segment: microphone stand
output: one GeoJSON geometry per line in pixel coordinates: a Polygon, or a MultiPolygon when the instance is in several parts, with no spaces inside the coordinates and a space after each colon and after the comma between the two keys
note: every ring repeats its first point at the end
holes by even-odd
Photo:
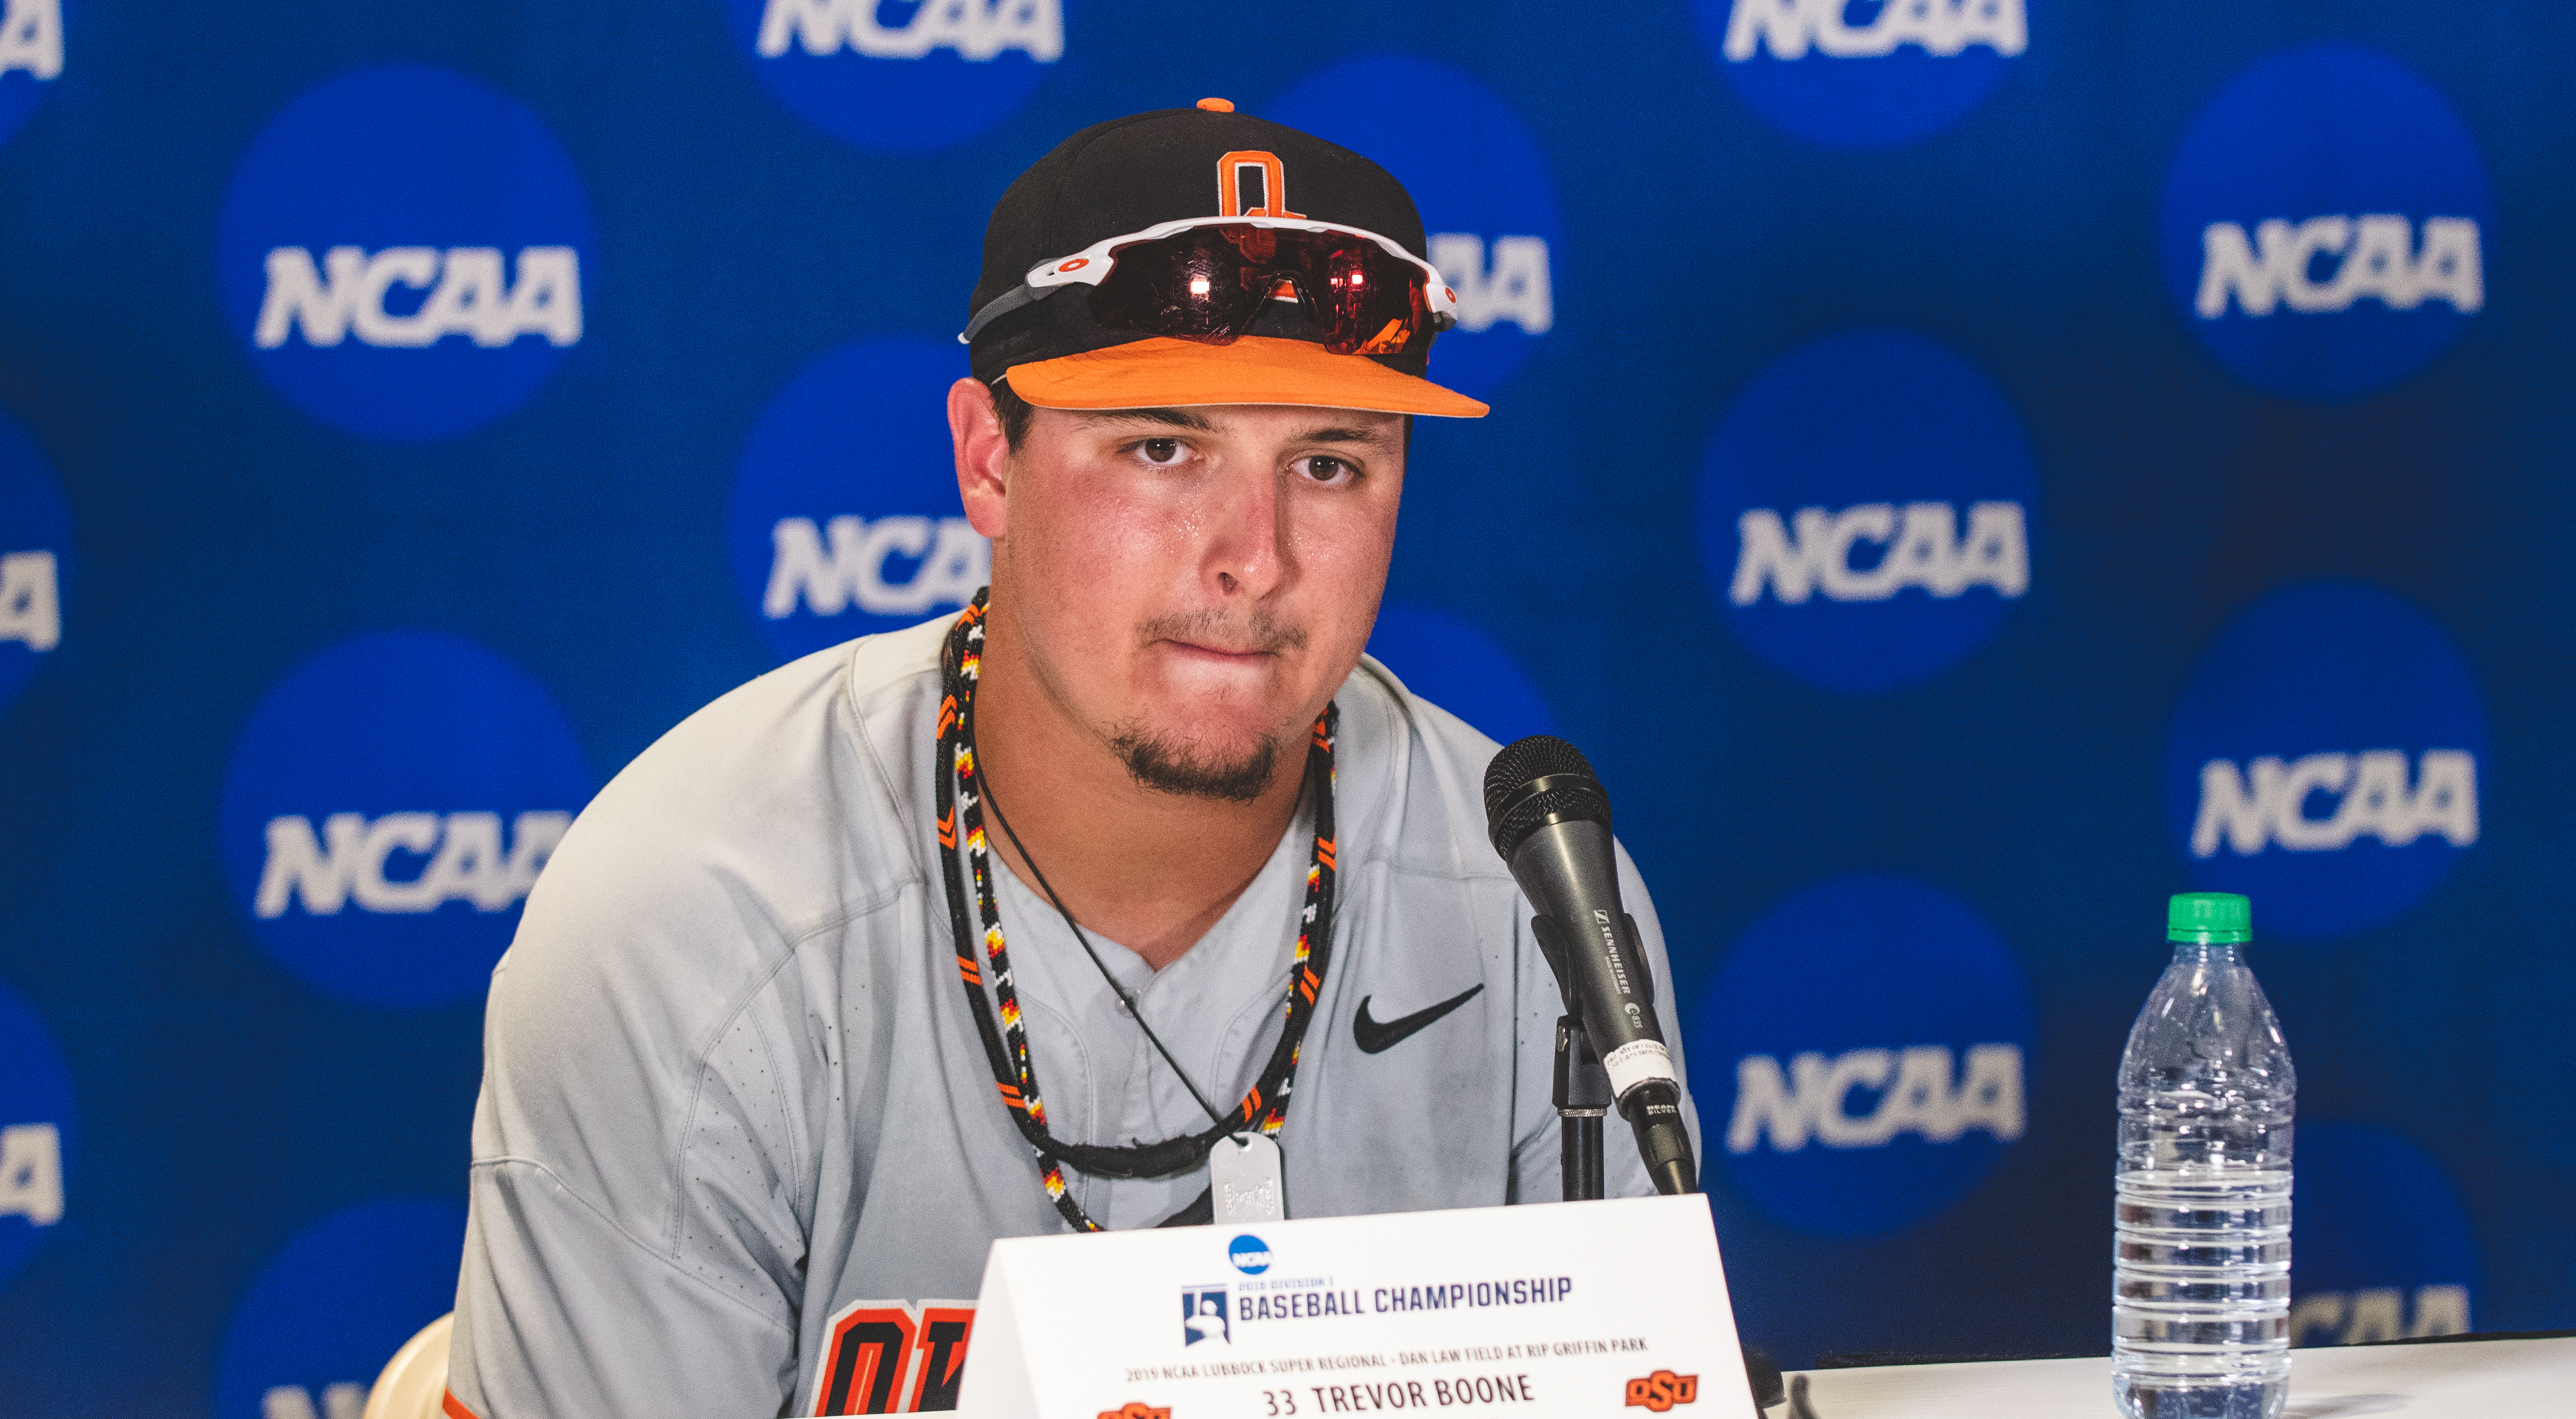
{"type": "Polygon", "coordinates": [[[1560,1016],[1556,1030],[1552,1099],[1561,1122],[1561,1166],[1563,1199],[1568,1201],[1599,1200],[1604,1197],[1603,1120],[1612,1103],[1610,1084],[1576,1011],[1560,1016]]]}

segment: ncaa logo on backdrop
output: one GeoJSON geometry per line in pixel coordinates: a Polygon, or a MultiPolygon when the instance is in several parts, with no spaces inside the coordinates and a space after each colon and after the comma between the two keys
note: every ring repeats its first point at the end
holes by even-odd
{"type": "Polygon", "coordinates": [[[762,412],[740,462],[729,517],[730,552],[738,590],[775,654],[789,660],[858,636],[894,630],[963,608],[990,578],[990,546],[963,514],[945,415],[947,388],[966,372],[963,350],[952,342],[881,338],[857,342],[828,353],[798,374],[762,412]]]}
{"type": "Polygon", "coordinates": [[[1408,189],[1424,218],[1429,260],[1459,297],[1458,325],[1435,341],[1430,372],[1435,380],[1478,399],[1489,398],[1527,358],[1535,343],[1556,328],[1563,239],[1555,184],[1528,126],[1498,96],[1463,70],[1412,56],[1388,55],[1349,60],[1307,78],[1266,109],[1263,116],[1351,149],[1379,163],[1408,189]]]}
{"type": "Polygon", "coordinates": [[[2416,1145],[2380,1127],[2357,1123],[2301,1121],[2296,1142],[2297,1195],[2293,1223],[2293,1302],[2289,1322],[2291,1346],[2371,1343],[2410,1337],[2462,1334],[2474,1331],[2472,1308],[2480,1271],[2474,1234],[2457,1188],[2436,1161],[2416,1145]]]}
{"type": "Polygon", "coordinates": [[[34,438],[19,423],[0,414],[0,709],[14,700],[62,643],[65,607],[73,568],[72,527],[63,493],[34,438]]]}
{"type": "Polygon", "coordinates": [[[1948,893],[1894,876],[1851,875],[1800,890],[1746,929],[1729,948],[1689,1028],[1689,1051],[1703,1073],[1704,1117],[1726,1119],[1725,1132],[1707,1142],[1737,1192],[1782,1223],[1811,1233],[1844,1237],[1885,1236],[1925,1220],[1966,1196],[2026,1132],[2027,1059],[2035,1029],[2023,976],[1995,931],[1973,910],[1948,893]],[[1708,1088],[1709,1074],[1732,1082],[1708,1088]]]}
{"type": "Polygon", "coordinates": [[[2029,44],[2024,0],[1695,0],[1698,28],[1729,84],[1747,105],[1784,132],[1823,144],[1851,148],[1888,146],[1928,136],[1964,118],[1996,87],[2029,44]]]}
{"type": "Polygon", "coordinates": [[[728,27],[761,82],[790,109],[826,132],[867,149],[912,154],[949,147],[983,133],[1019,110],[1066,52],[1066,0],[739,0],[724,0],[728,27]]]}
{"type": "Polygon", "coordinates": [[[66,1177],[75,1134],[74,1097],[70,1074],[53,1039],[35,1009],[12,989],[0,984],[0,1286],[14,1278],[68,1215],[66,1177]]]}
{"type": "Polygon", "coordinates": [[[258,373],[292,404],[325,423],[364,437],[403,441],[441,440],[471,431],[525,404],[585,334],[586,283],[596,275],[593,227],[578,177],[566,153],[529,108],[477,80],[444,69],[400,64],[346,72],[294,100],[252,143],[233,176],[217,240],[218,283],[228,320],[258,373]]]}
{"type": "Polygon", "coordinates": [[[2396,919],[2430,894],[2479,840],[2482,767],[2487,755],[2486,721],[2477,684],[2455,643],[2420,611],[2376,587],[2341,582],[2303,585],[2274,593],[2238,616],[2203,655],[2172,724],[2164,763],[2167,821],[2196,887],[2251,896],[2264,933],[2306,939],[2341,936],[2396,919]]]}
{"type": "Polygon", "coordinates": [[[234,1310],[219,1355],[213,1398],[215,1419],[360,1419],[370,1386],[383,1367],[412,1335],[453,1308],[467,1215],[461,1205],[428,1199],[384,1198],[349,1207],[314,1223],[286,1242],[265,1264],[234,1310]]]}
{"type": "Polygon", "coordinates": [[[360,1003],[405,1009],[479,997],[516,928],[522,903],[593,787],[586,756],[552,695],[528,673],[462,636],[407,630],[363,635],[315,655],[272,688],[244,730],[227,771],[219,820],[228,894],[261,945],[278,962],[323,991],[360,1003]]]}
{"type": "Polygon", "coordinates": [[[1445,611],[1403,602],[1382,603],[1366,652],[1396,674],[1410,692],[1451,713],[1501,744],[1529,735],[1555,733],[1555,724],[1548,704],[1519,662],[1480,626],[1445,611]]]}
{"type": "Polygon", "coordinates": [[[64,70],[64,0],[0,0],[0,141],[7,141],[26,121],[64,70]]]}
{"type": "Polygon", "coordinates": [[[1846,693],[1873,693],[1922,681],[1960,661],[1996,634],[2009,608],[2030,592],[2035,469],[2022,429],[2000,390],[1956,355],[1908,333],[1880,330],[1833,335],[1803,346],[1756,376],[1724,415],[1701,462],[1697,532],[1703,572],[1732,625],[1759,657],[1807,683],[1846,693]]]}
{"type": "Polygon", "coordinates": [[[2331,400],[2366,394],[2422,369],[2487,303],[2484,275],[2496,226],[2488,179],[2471,133],[2439,92],[2396,60],[2371,50],[2333,43],[2276,55],[2238,75],[2203,109],[2178,148],[2165,187],[2158,239],[2166,285],[2195,335],[2220,363],[2254,386],[2293,398],[2331,400]]]}

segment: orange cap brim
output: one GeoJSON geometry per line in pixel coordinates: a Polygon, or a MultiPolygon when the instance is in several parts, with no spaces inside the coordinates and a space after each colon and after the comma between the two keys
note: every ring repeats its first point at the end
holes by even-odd
{"type": "Polygon", "coordinates": [[[1489,406],[1417,377],[1397,372],[1362,355],[1336,355],[1309,341],[1247,335],[1223,346],[1157,337],[1095,351],[1010,367],[1006,376],[1011,389],[1030,405],[1054,409],[1097,410],[1232,404],[1312,406],[1459,418],[1483,417],[1489,406]]]}

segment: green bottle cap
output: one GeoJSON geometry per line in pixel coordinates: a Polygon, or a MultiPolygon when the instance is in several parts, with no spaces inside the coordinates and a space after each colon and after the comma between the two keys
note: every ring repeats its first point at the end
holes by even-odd
{"type": "Polygon", "coordinates": [[[2235,944],[2251,941],[2249,898],[2230,893],[2179,893],[2169,899],[2168,938],[2171,942],[2201,944],[2235,944]]]}

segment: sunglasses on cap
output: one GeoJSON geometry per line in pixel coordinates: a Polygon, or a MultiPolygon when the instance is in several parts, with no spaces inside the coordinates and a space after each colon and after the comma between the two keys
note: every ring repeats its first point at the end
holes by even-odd
{"type": "Polygon", "coordinates": [[[1335,354],[1406,354],[1426,348],[1434,335],[1456,325],[1456,297],[1436,269],[1389,238],[1360,229],[1298,219],[1226,217],[1176,220],[1093,244],[1083,251],[1034,266],[1022,285],[986,304],[958,338],[966,344],[993,321],[1070,285],[1089,285],[1091,319],[1105,329],[1222,345],[1244,336],[1271,300],[1293,300],[1313,322],[1325,350],[1335,354]]]}

